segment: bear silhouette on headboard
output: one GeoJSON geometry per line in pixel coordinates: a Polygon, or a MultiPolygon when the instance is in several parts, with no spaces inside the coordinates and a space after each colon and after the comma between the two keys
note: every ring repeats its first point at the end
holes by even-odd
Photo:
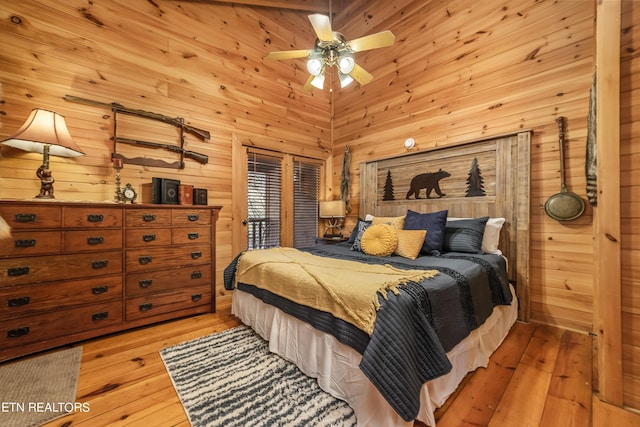
{"type": "Polygon", "coordinates": [[[422,188],[426,189],[426,198],[431,198],[430,195],[433,189],[440,198],[446,195],[441,191],[439,183],[440,180],[451,176],[449,172],[440,169],[436,172],[425,173],[417,175],[412,178],[409,191],[407,192],[406,199],[409,199],[413,194],[416,199],[420,199],[419,193],[422,188]]]}

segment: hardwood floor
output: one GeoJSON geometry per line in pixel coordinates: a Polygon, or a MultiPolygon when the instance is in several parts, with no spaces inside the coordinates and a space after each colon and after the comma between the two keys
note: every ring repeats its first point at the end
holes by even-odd
{"type": "MultiPolygon", "coordinates": [[[[438,427],[467,426],[590,426],[592,412],[591,385],[592,379],[591,340],[588,336],[543,325],[516,323],[503,344],[492,356],[488,368],[480,369],[468,375],[459,389],[436,414],[438,427]]],[[[83,355],[76,402],[89,402],[90,412],[79,412],[53,421],[45,426],[92,426],[121,425],[150,427],[155,426],[189,426],[186,416],[158,353],[162,348],[239,325],[239,321],[231,315],[228,306],[213,314],[205,314],[83,342],[83,355]]],[[[416,426],[424,426],[417,421],[416,426]]]]}

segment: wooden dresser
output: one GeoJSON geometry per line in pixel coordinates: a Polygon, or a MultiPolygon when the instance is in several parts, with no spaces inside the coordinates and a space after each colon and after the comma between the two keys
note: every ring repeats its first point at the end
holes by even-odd
{"type": "Polygon", "coordinates": [[[69,343],[121,330],[189,315],[215,311],[215,237],[219,206],[137,205],[69,203],[53,201],[40,202],[0,201],[0,215],[12,228],[12,239],[0,241],[0,361],[69,343]]]}

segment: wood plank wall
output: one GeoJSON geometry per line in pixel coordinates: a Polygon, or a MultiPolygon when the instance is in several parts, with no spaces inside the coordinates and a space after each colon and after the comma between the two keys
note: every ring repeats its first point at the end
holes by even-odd
{"type": "MultiPolygon", "coordinates": [[[[404,139],[411,137],[416,140],[416,151],[526,129],[533,129],[531,153],[531,249],[530,254],[531,316],[534,320],[583,331],[592,327],[593,265],[592,209],[588,207],[584,215],[577,220],[561,223],[548,217],[543,209],[547,198],[560,191],[560,170],[557,116],[566,116],[566,177],[568,188],[585,198],[585,155],[589,94],[594,64],[594,4],[586,1],[563,0],[559,1],[512,0],[483,2],[453,1],[397,1],[392,4],[379,0],[352,3],[336,17],[336,27],[357,35],[389,28],[396,34],[396,46],[355,57],[365,69],[375,69],[373,82],[365,87],[340,90],[335,93],[334,171],[341,162],[341,154],[348,143],[351,150],[353,169],[357,170],[360,162],[404,153],[404,139]]],[[[347,224],[353,224],[357,216],[367,214],[357,210],[358,195],[354,193],[351,201],[355,209],[347,224]]],[[[353,188],[356,193],[360,183],[354,181],[353,188]]]]}
{"type": "MultiPolygon", "coordinates": [[[[583,0],[495,0],[484,2],[429,0],[352,0],[337,9],[333,27],[350,39],[390,28],[396,35],[396,46],[357,54],[356,61],[375,76],[372,84],[338,89],[306,93],[300,90],[307,76],[302,60],[272,62],[264,60],[268,51],[309,48],[315,40],[306,12],[223,2],[92,0],[8,0],[0,3],[0,139],[17,130],[33,107],[49,108],[65,115],[72,134],[87,155],[76,159],[52,158],[57,197],[69,200],[111,200],[115,179],[110,160],[113,119],[110,111],[63,101],[62,96],[70,94],[184,118],[188,123],[212,132],[209,143],[188,136],[187,148],[209,155],[207,166],[188,160],[184,171],[126,165],[121,176],[138,189],[153,176],[166,176],[209,189],[209,203],[223,205],[218,226],[218,280],[221,284],[222,270],[231,259],[232,223],[243,218],[232,218],[233,171],[246,166],[232,164],[232,140],[268,148],[290,149],[323,159],[335,154],[329,169],[334,195],[338,194],[342,155],[348,143],[352,154],[351,212],[346,226],[353,225],[359,213],[359,163],[404,153],[403,142],[408,136],[417,139],[414,151],[527,129],[533,129],[531,153],[531,319],[585,332],[592,329],[593,283],[593,252],[592,207],[578,220],[560,224],[543,214],[546,199],[560,190],[557,115],[567,116],[567,185],[585,199],[584,165],[589,91],[594,63],[594,2],[583,0]]],[[[638,105],[638,19],[639,3],[625,0],[623,30],[623,124],[622,128],[623,296],[625,403],[640,409],[640,300],[638,296],[640,243],[639,132],[633,106],[638,105]]],[[[0,198],[25,198],[35,195],[40,187],[34,174],[40,157],[4,147],[0,151],[0,198]]],[[[132,147],[131,154],[174,160],[172,153],[132,147]]],[[[219,303],[226,304],[229,298],[219,284],[219,303]]],[[[159,129],[150,124],[149,136],[159,129]]],[[[175,131],[162,128],[157,134],[175,131]]]]}
{"type": "MultiPolygon", "coordinates": [[[[210,131],[212,136],[208,143],[187,134],[186,148],[210,156],[206,166],[187,158],[184,170],[125,165],[121,175],[123,184],[129,182],[141,193],[142,185],[156,176],[178,179],[184,183],[208,189],[210,205],[222,205],[218,227],[217,261],[219,292],[223,304],[222,270],[232,258],[231,229],[232,170],[246,165],[232,165],[232,134],[246,143],[324,159],[330,155],[330,113],[329,93],[320,91],[310,94],[300,90],[307,76],[303,61],[266,61],[265,56],[271,50],[301,49],[312,45],[315,38],[305,12],[198,2],[101,0],[88,2],[83,0],[61,1],[11,0],[0,3],[0,138],[4,139],[19,128],[33,108],[47,108],[63,114],[72,135],[87,156],[72,159],[51,158],[57,198],[68,200],[113,200],[115,174],[111,166],[113,115],[109,109],[89,106],[62,100],[68,94],[173,116],[181,116],[191,125],[210,131]]],[[[0,159],[0,198],[32,198],[40,189],[35,173],[42,160],[41,156],[3,146],[0,159]]],[[[120,114],[118,118],[118,135],[178,145],[178,129],[154,121],[132,120],[120,114]]],[[[161,150],[118,145],[119,151],[131,157],[141,156],[175,162],[177,155],[161,150]]]]}
{"type": "Polygon", "coordinates": [[[621,89],[620,168],[621,228],[622,232],[621,249],[622,319],[622,359],[623,381],[623,405],[633,408],[640,408],[640,126],[640,115],[637,108],[640,103],[640,82],[638,78],[640,71],[640,9],[637,2],[622,0],[620,85],[621,89]]]}

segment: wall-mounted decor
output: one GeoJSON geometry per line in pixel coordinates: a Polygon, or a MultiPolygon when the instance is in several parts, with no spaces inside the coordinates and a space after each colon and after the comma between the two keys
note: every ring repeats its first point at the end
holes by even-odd
{"type": "Polygon", "coordinates": [[[111,159],[121,159],[125,163],[147,166],[184,169],[184,159],[191,159],[203,164],[208,164],[208,155],[185,149],[185,137],[187,133],[195,136],[203,141],[210,141],[210,132],[187,124],[182,117],[172,117],[157,113],[129,108],[115,102],[107,103],[65,94],[64,100],[94,106],[111,108],[113,115],[113,134],[112,139],[114,143],[111,159]],[[118,113],[139,118],[155,120],[169,125],[178,128],[179,132],[178,138],[179,145],[144,140],[140,138],[130,138],[118,136],[118,123],[117,119],[118,113]],[[118,153],[118,143],[148,148],[160,149],[179,154],[180,158],[172,163],[159,159],[145,157],[128,157],[118,153]]]}
{"type": "Polygon", "coordinates": [[[390,202],[401,199],[413,200],[470,197],[494,197],[496,190],[496,155],[495,142],[487,142],[465,147],[456,147],[456,150],[441,150],[418,153],[378,162],[377,177],[378,189],[377,193],[379,202],[390,202]]]}

